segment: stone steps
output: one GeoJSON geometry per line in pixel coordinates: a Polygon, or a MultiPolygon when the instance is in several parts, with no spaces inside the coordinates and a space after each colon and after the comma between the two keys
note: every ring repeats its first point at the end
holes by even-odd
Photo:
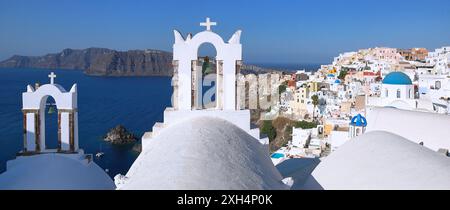
{"type": "Polygon", "coordinates": [[[159,133],[165,126],[163,122],[156,122],[153,127],[152,130],[152,136],[155,136],[159,134],[159,133]]]}

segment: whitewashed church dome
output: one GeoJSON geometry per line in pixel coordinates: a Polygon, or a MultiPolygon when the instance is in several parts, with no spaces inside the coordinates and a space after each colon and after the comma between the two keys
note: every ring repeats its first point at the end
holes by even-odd
{"type": "Polygon", "coordinates": [[[10,189],[17,190],[23,189],[40,190],[56,190],[60,189],[65,190],[111,190],[115,189],[114,181],[97,165],[93,161],[89,162],[84,159],[85,155],[79,154],[62,154],[53,153],[30,156],[20,156],[16,159],[8,162],[8,170],[0,175],[0,190],[10,189]]]}
{"type": "Polygon", "coordinates": [[[306,181],[302,189],[324,189],[328,190],[341,189],[444,189],[450,190],[450,158],[399,136],[385,131],[374,131],[355,138],[346,143],[337,150],[324,159],[314,170],[310,177],[306,181]]]}
{"type": "Polygon", "coordinates": [[[148,148],[141,153],[126,175],[120,180],[125,181],[117,189],[157,189],[180,190],[201,190],[206,189],[235,190],[288,189],[281,181],[282,177],[271,161],[267,150],[258,141],[243,130],[225,120],[209,117],[198,117],[174,124],[164,129],[148,144],[148,148]]]}

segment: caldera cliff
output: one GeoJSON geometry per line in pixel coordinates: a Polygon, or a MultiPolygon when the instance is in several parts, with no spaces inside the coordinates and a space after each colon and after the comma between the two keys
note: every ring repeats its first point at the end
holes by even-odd
{"type": "MultiPolygon", "coordinates": [[[[59,53],[53,53],[42,56],[27,56],[15,55],[4,61],[0,62],[0,68],[34,68],[57,69],[83,70],[85,74],[95,76],[167,76],[171,77],[173,74],[172,58],[172,53],[164,51],[147,49],[148,50],[138,50],[120,51],[103,48],[71,49],[68,48],[59,53]]],[[[252,65],[243,65],[241,69],[241,73],[246,74],[251,73],[255,74],[272,72],[278,70],[267,69],[252,65]]]]}

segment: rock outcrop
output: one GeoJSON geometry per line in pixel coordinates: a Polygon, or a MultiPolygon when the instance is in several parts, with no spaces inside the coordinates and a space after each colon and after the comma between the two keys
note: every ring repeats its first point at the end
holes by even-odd
{"type": "Polygon", "coordinates": [[[118,125],[109,131],[104,138],[104,140],[112,143],[113,144],[127,144],[134,143],[136,142],[138,138],[133,134],[128,131],[127,130],[124,126],[120,125],[118,125]]]}

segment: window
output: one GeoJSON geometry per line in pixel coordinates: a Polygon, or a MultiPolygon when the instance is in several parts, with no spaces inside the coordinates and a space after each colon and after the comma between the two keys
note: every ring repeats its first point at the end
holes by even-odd
{"type": "Polygon", "coordinates": [[[441,81],[435,81],[435,89],[439,90],[441,87],[441,81]]]}
{"type": "Polygon", "coordinates": [[[388,97],[389,96],[388,91],[388,89],[386,89],[385,92],[385,97],[388,97]]]}
{"type": "Polygon", "coordinates": [[[400,89],[397,89],[397,98],[400,98],[401,96],[400,89]]]}

